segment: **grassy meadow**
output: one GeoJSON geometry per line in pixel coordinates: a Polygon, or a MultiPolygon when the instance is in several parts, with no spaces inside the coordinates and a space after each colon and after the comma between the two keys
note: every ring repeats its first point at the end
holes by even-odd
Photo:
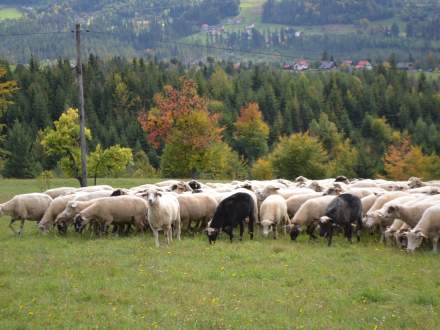
{"type": "Polygon", "coordinates": [[[5,7],[1,7],[0,5],[0,22],[1,20],[14,19],[19,19],[23,17],[23,13],[19,10],[15,8],[5,7]]]}
{"type": "MultiPolygon", "coordinates": [[[[8,218],[2,217],[0,223],[0,329],[87,329],[96,328],[119,329],[376,329],[438,329],[440,325],[440,276],[439,257],[427,250],[409,254],[394,248],[381,246],[374,238],[365,236],[360,244],[351,245],[338,236],[330,249],[322,240],[310,242],[303,235],[295,244],[282,235],[278,240],[264,239],[258,234],[256,240],[230,243],[223,237],[215,246],[209,246],[204,235],[184,236],[182,241],[155,248],[151,233],[141,236],[92,238],[87,234],[80,236],[70,232],[65,238],[53,233],[44,236],[38,232],[34,223],[26,223],[23,237],[14,236],[8,227],[8,218]]],[[[14,194],[41,190],[36,180],[0,180],[0,202],[4,202],[14,194]]],[[[136,179],[99,180],[117,186],[138,185],[149,181],[136,179]]],[[[75,184],[74,180],[53,180],[53,186],[75,184]]]]}

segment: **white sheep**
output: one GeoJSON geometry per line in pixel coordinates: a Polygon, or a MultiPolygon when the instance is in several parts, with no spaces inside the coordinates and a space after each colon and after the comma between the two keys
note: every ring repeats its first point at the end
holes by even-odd
{"type": "Polygon", "coordinates": [[[148,209],[147,203],[144,199],[136,196],[126,195],[121,196],[107,197],[97,199],[91,201],[91,205],[79,212],[79,216],[78,223],[75,219],[75,226],[79,231],[87,225],[92,220],[93,220],[106,227],[113,224],[134,224],[139,231],[143,231],[146,223],[147,207],[148,209]]]}
{"type": "Polygon", "coordinates": [[[63,195],[58,197],[53,200],[45,212],[41,220],[38,225],[39,229],[43,232],[47,232],[50,227],[54,225],[56,217],[66,208],[68,202],[76,197],[75,193],[68,195],[63,195]]]}
{"type": "Polygon", "coordinates": [[[369,195],[361,199],[362,206],[363,210],[363,214],[367,214],[368,212],[371,208],[378,197],[377,195],[373,194],[371,195],[369,195]]]}
{"type": "Polygon", "coordinates": [[[52,198],[48,195],[44,193],[31,193],[29,194],[22,194],[14,196],[11,200],[0,205],[0,216],[7,215],[11,217],[11,220],[9,226],[13,232],[20,235],[23,233],[23,229],[25,220],[34,221],[39,222],[52,201],[52,198]],[[21,222],[20,228],[18,232],[17,232],[12,225],[14,222],[20,220],[21,222]]]}
{"type": "Polygon", "coordinates": [[[289,217],[293,217],[301,206],[303,204],[304,204],[307,200],[323,196],[322,195],[322,193],[312,192],[314,193],[306,194],[294,195],[286,200],[287,208],[287,210],[289,217]]]}
{"type": "Polygon", "coordinates": [[[418,223],[411,231],[407,232],[407,237],[408,241],[407,246],[408,251],[413,251],[419,247],[424,239],[431,239],[433,244],[433,252],[438,253],[438,242],[440,238],[440,206],[436,205],[431,207],[426,210],[418,223]]]}
{"type": "Polygon", "coordinates": [[[327,207],[336,196],[330,195],[320,197],[307,200],[299,209],[291,220],[289,226],[291,230],[290,234],[292,239],[295,240],[298,235],[304,227],[307,228],[307,232],[311,238],[315,238],[315,235],[313,233],[315,228],[321,217],[325,215],[327,207]]]}
{"type": "Polygon", "coordinates": [[[159,240],[159,231],[162,230],[166,233],[168,245],[172,240],[172,227],[174,224],[178,240],[180,240],[181,229],[180,206],[176,196],[170,194],[166,194],[156,190],[150,190],[145,195],[148,205],[148,221],[154,234],[156,247],[160,247],[159,240]]]}
{"type": "Polygon", "coordinates": [[[58,187],[60,188],[55,188],[47,190],[44,193],[48,195],[53,199],[58,198],[56,197],[72,194],[76,192],[77,188],[71,187],[58,187]]]}
{"type": "Polygon", "coordinates": [[[363,220],[364,224],[366,224],[370,221],[374,221],[374,219],[370,219],[370,218],[375,216],[374,212],[382,208],[384,204],[392,200],[401,197],[406,196],[409,194],[402,192],[389,192],[387,193],[382,195],[377,198],[374,203],[366,214],[363,220]]]}
{"type": "Polygon", "coordinates": [[[198,221],[196,228],[201,226],[205,227],[207,223],[213,216],[217,207],[218,203],[215,198],[207,194],[201,193],[195,194],[182,194],[177,197],[180,207],[180,214],[181,222],[182,226],[186,227],[188,231],[192,231],[191,225],[192,221],[198,221]]]}
{"type": "Polygon", "coordinates": [[[261,225],[263,229],[263,235],[267,237],[271,231],[273,232],[274,238],[277,238],[278,225],[282,224],[287,225],[289,222],[289,218],[287,212],[287,207],[286,200],[282,196],[274,194],[269,196],[263,201],[261,205],[260,210],[261,225]]]}

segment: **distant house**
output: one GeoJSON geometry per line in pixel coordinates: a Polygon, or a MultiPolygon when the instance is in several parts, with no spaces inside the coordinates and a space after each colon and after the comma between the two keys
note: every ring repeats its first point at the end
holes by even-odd
{"type": "Polygon", "coordinates": [[[286,70],[292,70],[293,68],[293,66],[294,65],[290,64],[287,63],[283,65],[283,69],[286,70]]]}
{"type": "Polygon", "coordinates": [[[293,69],[296,71],[304,71],[309,69],[310,67],[309,61],[305,60],[300,60],[294,63],[293,69]]]}
{"type": "Polygon", "coordinates": [[[202,24],[201,29],[201,30],[206,32],[207,31],[209,30],[209,25],[207,24],[202,24]]]}
{"type": "Polygon", "coordinates": [[[336,66],[336,65],[334,61],[321,61],[319,69],[322,70],[331,70],[337,67],[336,66]]]}
{"type": "Polygon", "coordinates": [[[372,70],[373,68],[373,67],[369,61],[365,60],[360,60],[355,67],[356,70],[372,70]]]}
{"type": "Polygon", "coordinates": [[[409,62],[400,62],[396,64],[396,69],[401,70],[407,71],[412,70],[414,70],[414,64],[409,62]]]}
{"type": "Polygon", "coordinates": [[[299,38],[304,36],[304,32],[300,31],[296,31],[295,33],[295,37],[298,38],[299,38]]]}

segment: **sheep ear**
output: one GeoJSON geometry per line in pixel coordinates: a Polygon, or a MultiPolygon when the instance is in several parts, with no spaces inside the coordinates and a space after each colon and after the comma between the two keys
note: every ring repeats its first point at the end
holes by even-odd
{"type": "Polygon", "coordinates": [[[418,232],[417,233],[417,237],[421,237],[426,239],[428,237],[420,231],[418,232]]]}
{"type": "Polygon", "coordinates": [[[160,192],[156,192],[156,196],[160,197],[161,195],[162,197],[162,193],[160,192]]]}
{"type": "Polygon", "coordinates": [[[324,223],[323,224],[330,222],[331,219],[329,217],[325,216],[324,216],[320,218],[320,223],[324,223]]]}

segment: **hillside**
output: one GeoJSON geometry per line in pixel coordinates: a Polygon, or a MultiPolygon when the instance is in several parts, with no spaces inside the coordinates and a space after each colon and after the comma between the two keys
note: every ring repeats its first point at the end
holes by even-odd
{"type": "Polygon", "coordinates": [[[209,56],[237,61],[246,60],[256,60],[274,62],[285,62],[297,58],[319,59],[324,51],[340,59],[353,58],[383,59],[394,53],[402,60],[426,58],[429,53],[437,57],[440,51],[440,25],[438,19],[440,4],[433,0],[420,1],[412,0],[337,0],[324,1],[320,0],[198,0],[161,1],[155,0],[101,0],[97,1],[71,0],[61,1],[31,0],[6,1],[0,9],[0,33],[14,36],[6,37],[8,41],[0,45],[0,56],[15,62],[26,63],[32,53],[41,59],[53,59],[74,56],[74,47],[70,32],[75,22],[80,22],[90,31],[83,40],[87,52],[97,53],[102,57],[125,56],[129,57],[151,55],[161,58],[177,57],[186,63],[195,63],[209,56]],[[55,34],[34,35],[40,32],[64,32],[55,34]],[[276,53],[276,56],[268,56],[262,53],[276,53]],[[210,46],[207,50],[199,45],[210,46]],[[232,48],[236,51],[225,50],[232,48]]]}

